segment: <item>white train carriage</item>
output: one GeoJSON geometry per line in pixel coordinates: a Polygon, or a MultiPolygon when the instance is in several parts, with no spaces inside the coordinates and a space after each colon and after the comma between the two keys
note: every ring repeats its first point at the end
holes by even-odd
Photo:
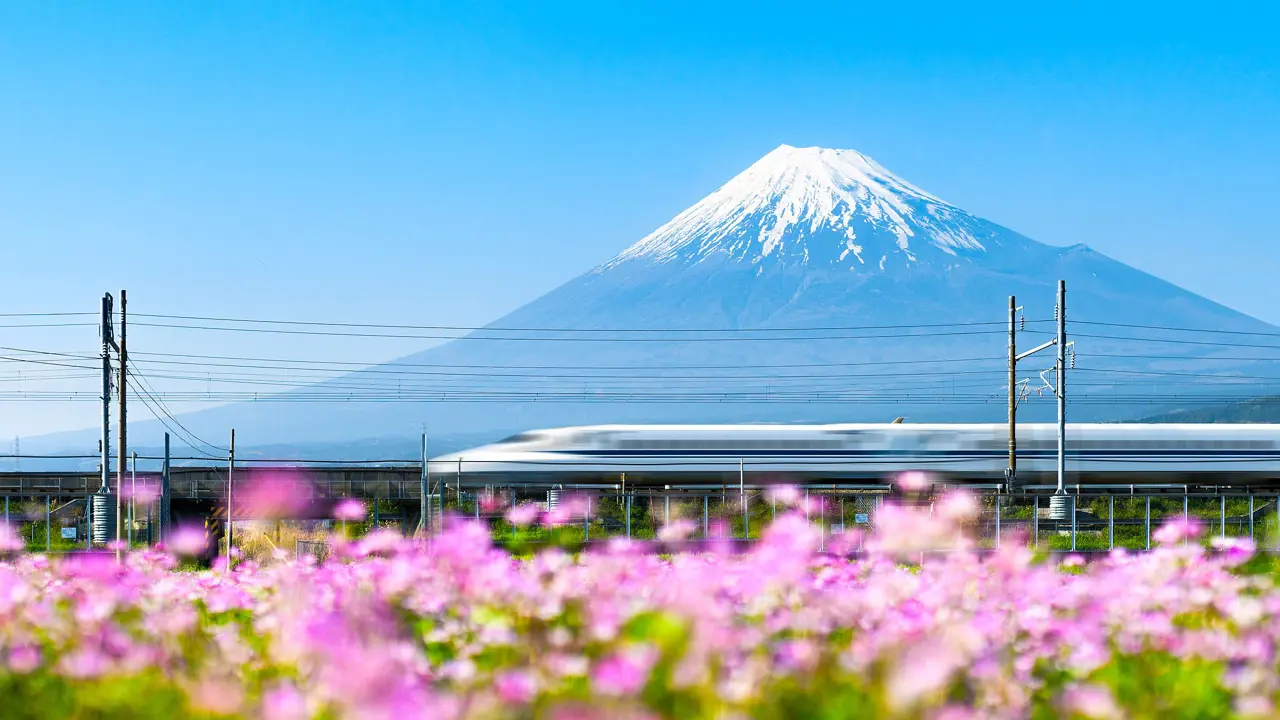
{"type": "MultiPolygon", "coordinates": [[[[1008,462],[1008,427],[1003,424],[836,424],[828,425],[618,425],[562,428],[524,432],[495,443],[430,460],[430,475],[449,481],[459,475],[468,483],[513,485],[538,482],[616,483],[624,472],[630,485],[651,485],[678,482],[736,482],[740,470],[751,474],[752,481],[881,482],[909,469],[930,472],[949,482],[1001,482],[1008,462]]],[[[1280,478],[1280,425],[1172,424],[1072,424],[1067,426],[1066,465],[1070,484],[1271,484],[1280,478]]],[[[1056,477],[1057,429],[1053,424],[1019,424],[1017,434],[1018,484],[1052,483],[1056,477]]]]}

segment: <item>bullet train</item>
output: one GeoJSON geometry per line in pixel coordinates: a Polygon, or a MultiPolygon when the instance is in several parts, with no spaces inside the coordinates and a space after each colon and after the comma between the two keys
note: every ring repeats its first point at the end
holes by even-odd
{"type": "MultiPolygon", "coordinates": [[[[739,473],[746,473],[748,485],[775,482],[884,482],[907,470],[926,471],[947,482],[1003,483],[1008,462],[1008,424],[904,424],[897,421],[885,424],[777,425],[609,425],[538,430],[521,433],[488,445],[435,458],[428,463],[431,477],[449,483],[511,485],[549,483],[618,484],[625,473],[628,486],[739,483],[739,473]]],[[[1069,484],[1109,484],[1280,485],[1280,424],[1069,424],[1066,433],[1066,470],[1069,484]]],[[[1017,425],[1017,484],[1051,484],[1056,481],[1057,425],[1028,423],[1017,425]]]]}

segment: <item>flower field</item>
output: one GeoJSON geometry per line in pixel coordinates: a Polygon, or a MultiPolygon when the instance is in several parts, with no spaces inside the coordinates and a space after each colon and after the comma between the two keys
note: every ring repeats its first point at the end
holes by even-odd
{"type": "MultiPolygon", "coordinates": [[[[660,718],[1270,717],[1276,713],[1280,594],[1270,557],[1255,556],[1246,540],[1200,543],[1194,523],[1165,525],[1156,535],[1161,547],[1145,554],[1114,553],[1092,562],[1040,558],[1020,542],[983,555],[971,551],[963,523],[977,507],[968,496],[952,495],[927,508],[886,505],[858,556],[818,551],[818,532],[798,513],[781,514],[749,550],[682,552],[680,527],[664,530],[662,554],[621,540],[585,554],[554,548],[518,555],[493,546],[488,528],[459,518],[427,543],[380,530],[357,540],[333,539],[328,561],[275,559],[200,570],[183,565],[180,554],[198,552],[197,538],[175,537],[169,551],[53,558],[20,552],[11,537],[0,570],[0,695],[5,717],[492,718],[660,718]]],[[[508,513],[516,525],[569,521],[523,505],[508,513]]]]}

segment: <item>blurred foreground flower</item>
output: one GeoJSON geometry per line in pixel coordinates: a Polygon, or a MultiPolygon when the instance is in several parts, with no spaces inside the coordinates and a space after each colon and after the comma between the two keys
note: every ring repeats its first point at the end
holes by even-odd
{"type": "Polygon", "coordinates": [[[1164,545],[1171,545],[1176,544],[1199,537],[1203,530],[1203,526],[1199,518],[1193,517],[1176,517],[1169,520],[1152,534],[1152,538],[1158,543],[1164,545]]]}
{"type": "Polygon", "coordinates": [[[357,522],[364,519],[366,515],[366,510],[363,502],[352,498],[348,498],[340,501],[335,505],[332,514],[334,519],[344,521],[357,522]]]}
{"type": "Polygon", "coordinates": [[[519,527],[528,525],[534,522],[542,512],[535,503],[524,503],[515,506],[508,510],[506,517],[507,521],[514,525],[519,527]]]}
{"type": "Polygon", "coordinates": [[[169,535],[164,544],[165,548],[176,555],[186,557],[194,557],[206,552],[209,546],[209,538],[206,530],[201,527],[187,525],[176,528],[169,535]]]}

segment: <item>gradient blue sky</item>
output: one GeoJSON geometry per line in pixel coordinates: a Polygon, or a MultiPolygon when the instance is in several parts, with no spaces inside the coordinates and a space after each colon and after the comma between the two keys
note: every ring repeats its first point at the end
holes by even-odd
{"type": "MultiPolygon", "coordinates": [[[[609,258],[781,143],[857,148],[912,182],[962,207],[1050,244],[1082,243],[1264,320],[1280,324],[1276,274],[1280,256],[1275,209],[1280,188],[1280,51],[1273,35],[1280,13],[1274,3],[1040,3],[468,3],[34,2],[0,4],[0,313],[93,310],[102,291],[128,288],[134,311],[370,322],[482,324],[609,258]]],[[[132,342],[154,349],[378,361],[423,348],[425,342],[226,337],[138,328],[132,342]]],[[[0,408],[0,436],[93,424],[92,405],[0,408]]],[[[94,351],[94,328],[4,329],[0,345],[94,351]]]]}

